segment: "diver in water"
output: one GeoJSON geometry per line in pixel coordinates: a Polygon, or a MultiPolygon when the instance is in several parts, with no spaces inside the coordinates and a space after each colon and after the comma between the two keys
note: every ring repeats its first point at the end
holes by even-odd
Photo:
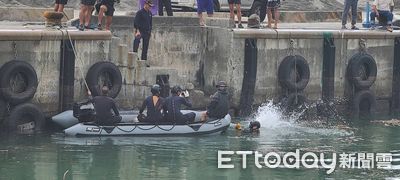
{"type": "Polygon", "coordinates": [[[152,95],[147,97],[143,102],[142,106],[139,112],[140,116],[138,116],[139,121],[142,122],[152,122],[161,121],[163,118],[161,111],[162,109],[164,99],[161,97],[160,96],[161,87],[157,84],[156,84],[151,87],[151,91],[152,95]],[[144,117],[143,112],[147,107],[147,117],[144,117]]]}
{"type": "Polygon", "coordinates": [[[238,131],[246,133],[259,133],[260,131],[260,129],[261,125],[259,121],[251,121],[249,124],[248,128],[243,129],[240,123],[238,123],[235,125],[235,129],[238,131]]]}

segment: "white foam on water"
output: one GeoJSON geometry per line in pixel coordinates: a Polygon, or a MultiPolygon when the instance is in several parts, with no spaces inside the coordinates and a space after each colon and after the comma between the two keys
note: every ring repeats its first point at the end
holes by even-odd
{"type": "Polygon", "coordinates": [[[295,123],[304,111],[299,113],[294,113],[290,115],[284,115],[281,109],[276,105],[275,106],[271,100],[266,103],[261,105],[253,116],[252,120],[253,119],[260,122],[261,128],[265,128],[274,132],[279,132],[279,134],[296,134],[300,133],[305,134],[314,134],[323,135],[330,136],[328,135],[344,136],[348,136],[353,134],[353,132],[336,128],[321,128],[311,127],[301,124],[295,123]]]}

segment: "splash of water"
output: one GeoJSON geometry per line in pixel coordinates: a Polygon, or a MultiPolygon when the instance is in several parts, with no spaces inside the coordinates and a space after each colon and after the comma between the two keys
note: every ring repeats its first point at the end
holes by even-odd
{"type": "Polygon", "coordinates": [[[268,129],[269,132],[279,132],[279,134],[299,134],[297,133],[305,134],[332,135],[346,136],[353,134],[353,132],[333,127],[329,127],[323,128],[316,126],[316,127],[305,124],[299,123],[298,121],[302,114],[306,112],[310,107],[304,109],[304,110],[287,115],[283,113],[283,112],[279,106],[274,104],[272,101],[268,101],[268,102],[261,105],[253,116],[252,120],[253,119],[260,122],[262,128],[268,129]]]}

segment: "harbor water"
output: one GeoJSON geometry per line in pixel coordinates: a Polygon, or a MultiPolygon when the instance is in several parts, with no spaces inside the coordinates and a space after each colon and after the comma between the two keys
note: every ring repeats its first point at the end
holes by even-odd
{"type": "MultiPolygon", "coordinates": [[[[375,124],[369,122],[329,127],[306,125],[296,121],[296,116],[285,117],[271,102],[259,108],[257,113],[246,120],[257,120],[261,122],[261,131],[257,134],[240,133],[231,126],[225,133],[212,135],[181,137],[170,136],[154,137],[65,137],[61,132],[51,132],[42,134],[30,135],[4,136],[0,138],[0,179],[20,179],[45,180],[62,179],[95,180],[108,179],[214,179],[218,180],[229,179],[338,179],[393,179],[400,178],[400,138],[398,134],[400,127],[394,127],[375,124]],[[296,168],[289,168],[282,166],[275,168],[269,168],[265,166],[258,168],[255,164],[254,156],[248,155],[246,168],[242,168],[242,156],[236,155],[227,155],[223,157],[230,157],[234,168],[230,169],[218,169],[218,152],[223,150],[238,151],[257,151],[264,154],[270,152],[284,153],[300,151],[301,153],[312,152],[317,154],[324,153],[329,157],[335,152],[338,157],[342,153],[357,153],[392,153],[391,167],[385,169],[377,168],[375,163],[373,168],[342,168],[338,160],[335,170],[329,174],[325,168],[314,168],[308,169],[303,166],[296,168]]],[[[243,126],[246,126],[246,122],[242,121],[243,126]]],[[[234,119],[239,121],[244,119],[234,119]]]]}

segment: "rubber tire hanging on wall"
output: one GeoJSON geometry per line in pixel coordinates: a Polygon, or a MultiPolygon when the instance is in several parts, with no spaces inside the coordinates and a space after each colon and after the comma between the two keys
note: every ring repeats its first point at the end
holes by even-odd
{"type": "Polygon", "coordinates": [[[37,88],[38,84],[38,80],[37,75],[33,67],[29,63],[22,61],[17,60],[13,60],[6,63],[0,68],[0,92],[4,100],[12,104],[19,104],[27,101],[33,98],[37,88]],[[15,75],[20,74],[24,80],[26,84],[25,89],[21,92],[15,92],[12,87],[12,85],[10,81],[15,75]]]}
{"type": "Polygon", "coordinates": [[[376,98],[372,91],[368,90],[363,90],[356,93],[353,98],[352,105],[352,116],[353,120],[358,120],[360,117],[360,113],[363,108],[361,108],[367,106],[368,108],[367,116],[364,116],[372,119],[373,118],[375,114],[376,104],[376,98]]]}
{"type": "Polygon", "coordinates": [[[377,67],[376,63],[374,59],[371,55],[363,53],[359,53],[359,54],[354,55],[350,60],[347,71],[349,80],[359,89],[367,89],[372,86],[376,79],[377,73],[377,67]],[[360,70],[365,70],[364,72],[360,72],[360,70]]]}
{"type": "Polygon", "coordinates": [[[304,89],[307,85],[309,81],[310,77],[310,70],[307,62],[303,57],[298,55],[293,55],[295,56],[286,56],[279,65],[278,74],[279,83],[284,87],[292,91],[299,91],[304,89]],[[293,72],[297,74],[295,79],[294,77],[293,79],[293,72]]]}
{"type": "Polygon", "coordinates": [[[88,71],[86,76],[86,80],[91,91],[93,96],[96,96],[101,95],[101,91],[102,85],[107,85],[109,88],[109,92],[108,96],[114,98],[118,95],[121,89],[122,85],[122,76],[120,71],[118,67],[114,64],[110,62],[99,62],[93,65],[92,65],[88,71]],[[112,82],[105,82],[108,84],[99,84],[99,78],[105,73],[107,73],[110,77],[109,81],[110,80],[112,82]]]}
{"type": "Polygon", "coordinates": [[[6,119],[6,123],[9,131],[13,132],[17,130],[18,125],[20,125],[34,121],[35,125],[34,132],[39,131],[44,129],[45,122],[45,118],[43,113],[39,107],[33,104],[29,103],[24,103],[19,105],[18,105],[14,108],[11,111],[10,116],[6,119]]]}

